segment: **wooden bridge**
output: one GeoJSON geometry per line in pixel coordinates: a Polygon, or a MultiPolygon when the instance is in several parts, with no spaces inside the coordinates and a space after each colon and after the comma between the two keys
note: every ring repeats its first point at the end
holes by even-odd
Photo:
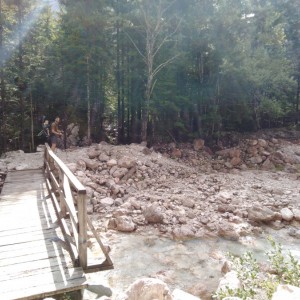
{"type": "Polygon", "coordinates": [[[113,264],[87,214],[86,207],[86,190],[73,174],[64,164],[50,149],[46,143],[43,170],[30,170],[9,172],[6,179],[0,198],[0,299],[6,300],[15,299],[37,299],[73,291],[79,291],[85,288],[87,284],[85,273],[89,272],[113,269],[113,264]],[[87,251],[87,232],[88,228],[98,242],[103,252],[103,261],[95,265],[89,265],[87,251]]]}

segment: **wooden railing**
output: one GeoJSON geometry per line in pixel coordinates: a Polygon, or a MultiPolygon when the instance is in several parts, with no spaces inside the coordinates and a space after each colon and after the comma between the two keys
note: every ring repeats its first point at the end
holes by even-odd
{"type": "Polygon", "coordinates": [[[74,262],[75,266],[80,266],[87,272],[91,272],[111,269],[113,268],[113,264],[108,254],[108,252],[101,241],[92,223],[87,214],[86,193],[86,189],[64,163],[53,153],[48,144],[45,144],[44,163],[44,168],[47,186],[49,193],[51,197],[62,229],[69,247],[71,256],[74,262]],[[105,257],[105,261],[100,264],[94,265],[88,265],[87,250],[87,232],[88,226],[96,239],[105,257]]]}

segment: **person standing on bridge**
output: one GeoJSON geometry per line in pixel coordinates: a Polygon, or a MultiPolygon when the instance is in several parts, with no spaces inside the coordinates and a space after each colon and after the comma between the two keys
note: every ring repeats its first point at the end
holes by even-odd
{"type": "Polygon", "coordinates": [[[51,150],[54,151],[55,151],[58,140],[58,138],[62,136],[63,134],[63,133],[58,127],[60,120],[60,118],[58,117],[56,117],[54,122],[51,125],[50,132],[51,150]]]}

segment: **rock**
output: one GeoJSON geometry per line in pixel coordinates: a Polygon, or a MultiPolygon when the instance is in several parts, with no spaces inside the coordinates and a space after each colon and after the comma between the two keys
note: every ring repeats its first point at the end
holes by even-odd
{"type": "Polygon", "coordinates": [[[119,167],[129,169],[135,166],[136,164],[136,162],[131,158],[128,157],[124,157],[118,160],[118,165],[119,167]]]}
{"type": "Polygon", "coordinates": [[[291,221],[292,220],[294,216],[292,211],[288,208],[284,208],[280,210],[281,215],[283,220],[287,221],[291,221]]]}
{"type": "Polygon", "coordinates": [[[112,167],[117,165],[117,161],[114,159],[109,159],[111,160],[107,161],[107,166],[111,168],[112,167]]]}
{"type": "Polygon", "coordinates": [[[147,147],[144,147],[142,151],[143,154],[146,155],[150,155],[152,151],[147,147]]]}
{"type": "Polygon", "coordinates": [[[182,201],[182,205],[189,208],[194,208],[195,204],[195,201],[192,199],[187,198],[183,198],[182,201]]]}
{"type": "Polygon", "coordinates": [[[202,139],[195,139],[193,143],[193,147],[195,151],[197,151],[202,150],[205,144],[205,141],[202,139]]]}
{"type": "Polygon", "coordinates": [[[250,221],[259,222],[270,222],[276,219],[276,214],[270,209],[266,207],[261,206],[263,207],[254,206],[254,207],[248,209],[248,218],[250,221]]]}
{"type": "Polygon", "coordinates": [[[125,232],[131,232],[135,230],[136,229],[136,225],[133,222],[131,218],[132,217],[126,216],[120,216],[115,219],[116,228],[118,231],[125,232]]]}
{"type": "Polygon", "coordinates": [[[293,210],[293,214],[296,221],[300,221],[300,210],[298,209],[293,209],[292,212],[293,210]]]}
{"type": "Polygon", "coordinates": [[[227,222],[222,222],[219,227],[218,234],[219,236],[224,238],[226,239],[233,240],[237,241],[239,239],[239,235],[236,231],[233,225],[227,222]]]}
{"type": "Polygon", "coordinates": [[[75,163],[70,163],[66,164],[66,165],[72,173],[75,173],[77,169],[77,164],[75,163]]]}
{"type": "Polygon", "coordinates": [[[105,207],[112,206],[114,203],[114,199],[110,198],[111,197],[107,197],[102,199],[98,202],[102,205],[101,206],[105,207]]]}
{"type": "Polygon", "coordinates": [[[172,234],[174,239],[182,240],[190,238],[194,238],[195,237],[195,233],[193,229],[190,225],[182,225],[181,227],[177,227],[173,230],[172,234]]]}
{"type": "Polygon", "coordinates": [[[275,168],[275,166],[272,161],[268,158],[263,162],[261,169],[262,167],[262,170],[267,170],[265,171],[270,170],[274,170],[275,168]]]}
{"type": "Polygon", "coordinates": [[[289,285],[279,285],[277,288],[276,292],[274,294],[273,293],[272,300],[299,300],[300,298],[300,288],[298,287],[293,286],[289,285]]]}
{"type": "Polygon", "coordinates": [[[195,283],[197,284],[193,284],[191,288],[189,288],[188,292],[191,294],[196,296],[202,299],[211,299],[211,296],[214,291],[214,290],[209,291],[207,285],[204,283],[195,283]]]}
{"type": "Polygon", "coordinates": [[[110,159],[110,157],[105,153],[101,153],[98,158],[101,162],[108,162],[110,159]]]}
{"type": "Polygon", "coordinates": [[[111,220],[110,218],[107,224],[107,229],[111,229],[115,230],[117,227],[116,220],[115,218],[111,218],[111,220]]]}
{"type": "Polygon", "coordinates": [[[217,293],[219,293],[222,291],[226,291],[227,289],[228,288],[234,291],[240,288],[241,288],[241,283],[239,279],[238,280],[237,272],[235,271],[231,271],[227,273],[226,273],[224,277],[222,277],[219,283],[219,285],[217,289],[217,293]]]}
{"type": "Polygon", "coordinates": [[[121,179],[128,171],[128,169],[123,167],[124,168],[117,168],[112,174],[113,177],[121,179]]]}
{"type": "Polygon", "coordinates": [[[76,164],[77,166],[77,170],[84,171],[85,171],[87,166],[86,165],[85,160],[84,162],[81,158],[80,160],[78,160],[76,164]]]}
{"type": "Polygon", "coordinates": [[[156,205],[153,205],[146,207],[143,212],[145,219],[148,223],[163,223],[164,217],[164,216],[160,207],[156,205]]]}
{"type": "Polygon", "coordinates": [[[263,139],[258,139],[258,145],[261,147],[266,148],[268,146],[268,142],[263,139]]]}
{"type": "Polygon", "coordinates": [[[171,153],[171,157],[176,158],[181,158],[182,156],[182,151],[180,149],[176,148],[177,149],[173,149],[171,153]]]}
{"type": "Polygon", "coordinates": [[[116,300],[168,300],[172,300],[171,292],[166,284],[162,281],[158,279],[152,278],[145,278],[137,280],[126,290],[124,294],[117,296],[116,300]]]}
{"type": "Polygon", "coordinates": [[[83,160],[85,163],[87,168],[92,169],[90,170],[94,170],[98,168],[99,164],[100,163],[94,160],[88,159],[83,159],[83,160]]]}
{"type": "Polygon", "coordinates": [[[230,148],[222,150],[216,152],[216,155],[220,156],[224,158],[239,158],[241,154],[241,150],[236,148],[230,148]]]}
{"type": "Polygon", "coordinates": [[[250,162],[253,164],[259,164],[263,162],[263,160],[261,156],[258,155],[250,158],[250,162]]]}
{"type": "Polygon", "coordinates": [[[98,150],[93,149],[89,151],[88,152],[87,154],[90,159],[93,159],[99,156],[100,155],[100,151],[98,150]]]}
{"type": "Polygon", "coordinates": [[[233,157],[230,162],[230,164],[234,167],[240,164],[242,161],[240,157],[233,157]]]}
{"type": "Polygon", "coordinates": [[[224,275],[225,274],[231,271],[232,269],[232,262],[228,260],[225,260],[222,266],[221,271],[224,275]]]}
{"type": "Polygon", "coordinates": [[[172,300],[199,300],[200,298],[194,296],[179,289],[175,289],[172,293],[172,300]]]}

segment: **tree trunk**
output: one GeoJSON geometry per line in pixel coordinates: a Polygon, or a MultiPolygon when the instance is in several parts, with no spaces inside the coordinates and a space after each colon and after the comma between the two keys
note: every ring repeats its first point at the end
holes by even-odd
{"type": "Polygon", "coordinates": [[[17,1],[18,13],[18,53],[19,75],[19,100],[21,116],[20,121],[20,127],[21,149],[25,151],[25,147],[24,118],[24,104],[23,85],[25,84],[23,76],[24,71],[23,54],[22,30],[23,20],[23,15],[22,0],[17,1]]]}
{"type": "Polygon", "coordinates": [[[31,86],[30,89],[30,105],[31,121],[31,141],[32,151],[33,153],[35,148],[34,137],[34,129],[33,112],[33,104],[32,95],[31,86]]]}
{"type": "Polygon", "coordinates": [[[296,101],[296,124],[298,124],[299,120],[299,110],[300,94],[300,75],[298,75],[297,78],[297,86],[296,101]]]}
{"type": "MultiPolygon", "coordinates": [[[[1,149],[2,147],[5,152],[6,148],[6,139],[7,141],[6,132],[6,121],[5,112],[6,106],[5,91],[4,70],[4,60],[3,58],[0,62],[0,82],[1,94],[0,92],[1,100],[1,105],[0,114],[1,118],[0,127],[0,135],[2,138],[0,141],[0,152],[1,154],[1,149]]],[[[0,18],[0,49],[3,49],[3,28],[4,30],[3,22],[2,18],[0,18]]],[[[0,17],[2,14],[2,0],[0,0],[0,17]]]]}
{"type": "Polygon", "coordinates": [[[87,94],[87,136],[89,142],[91,139],[91,111],[90,94],[90,67],[89,56],[87,56],[87,92],[86,90],[87,94]]]}

